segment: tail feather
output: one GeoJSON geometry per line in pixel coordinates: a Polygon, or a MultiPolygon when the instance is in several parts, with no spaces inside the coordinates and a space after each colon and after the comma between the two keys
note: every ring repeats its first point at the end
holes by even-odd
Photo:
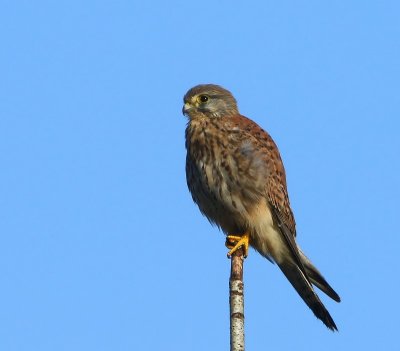
{"type": "Polygon", "coordinates": [[[286,260],[285,261],[277,263],[281,270],[304,301],[313,312],[315,316],[323,322],[327,327],[333,331],[338,330],[336,325],[334,321],[328,311],[322,303],[304,274],[298,266],[293,262],[286,260]]]}
{"type": "Polygon", "coordinates": [[[339,296],[324,278],[318,270],[305,255],[299,248],[299,251],[302,261],[304,268],[305,266],[306,273],[311,282],[331,298],[337,302],[340,302],[341,300],[339,296]]]}

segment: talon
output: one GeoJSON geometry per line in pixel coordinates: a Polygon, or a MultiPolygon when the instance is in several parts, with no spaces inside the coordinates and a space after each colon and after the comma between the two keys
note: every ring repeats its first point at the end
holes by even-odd
{"type": "Polygon", "coordinates": [[[243,246],[244,252],[244,257],[246,258],[248,254],[249,240],[249,235],[250,234],[246,233],[241,236],[233,235],[229,235],[227,236],[225,244],[230,250],[227,254],[228,258],[236,251],[241,247],[243,246]]]}

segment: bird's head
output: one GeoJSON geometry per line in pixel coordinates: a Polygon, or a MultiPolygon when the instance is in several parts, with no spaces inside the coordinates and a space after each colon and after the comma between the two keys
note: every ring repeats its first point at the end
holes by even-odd
{"type": "Polygon", "coordinates": [[[205,117],[212,118],[217,118],[223,116],[229,116],[238,114],[237,102],[231,93],[227,90],[217,85],[209,84],[202,85],[198,85],[190,89],[184,96],[184,105],[182,110],[183,114],[187,116],[190,119],[205,117]]]}

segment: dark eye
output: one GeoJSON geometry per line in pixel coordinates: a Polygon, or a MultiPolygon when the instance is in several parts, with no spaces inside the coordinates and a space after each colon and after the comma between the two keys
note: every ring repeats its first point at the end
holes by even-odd
{"type": "Polygon", "coordinates": [[[201,102],[204,103],[208,101],[209,99],[209,97],[205,95],[202,95],[199,97],[201,102]]]}

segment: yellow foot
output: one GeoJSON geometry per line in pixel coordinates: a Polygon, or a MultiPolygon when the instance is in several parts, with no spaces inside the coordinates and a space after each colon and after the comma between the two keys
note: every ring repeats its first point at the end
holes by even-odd
{"type": "Polygon", "coordinates": [[[244,257],[247,257],[248,253],[249,241],[249,235],[250,234],[246,233],[241,236],[233,235],[228,235],[226,239],[226,243],[225,244],[230,250],[227,255],[229,259],[229,257],[242,246],[243,246],[244,253],[244,257]]]}

